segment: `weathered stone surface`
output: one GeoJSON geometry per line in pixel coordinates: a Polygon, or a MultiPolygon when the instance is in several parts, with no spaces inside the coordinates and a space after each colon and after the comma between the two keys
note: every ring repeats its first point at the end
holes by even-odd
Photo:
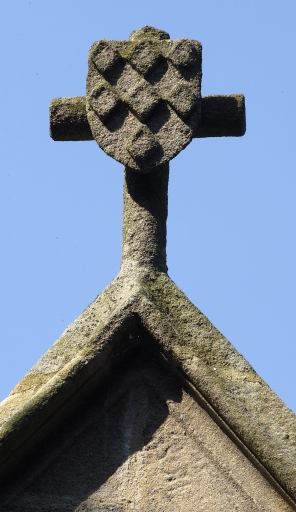
{"type": "Polygon", "coordinates": [[[93,394],[87,406],[79,409],[53,433],[31,461],[30,468],[24,468],[22,477],[34,474],[34,481],[30,483],[5,505],[5,511],[16,512],[50,512],[58,510],[66,512],[99,511],[144,511],[163,512],[235,510],[239,512],[272,511],[288,512],[292,510],[271,486],[184,387],[179,379],[168,370],[166,362],[152,348],[155,342],[142,336],[139,349],[130,351],[109,384],[103,389],[93,394]]]}
{"type": "Polygon", "coordinates": [[[98,85],[91,91],[90,95],[89,100],[93,109],[102,121],[105,121],[117,106],[118,106],[119,100],[114,94],[112,90],[104,83],[99,83],[98,81],[98,85]]]}
{"type": "MultiPolygon", "coordinates": [[[[195,81],[201,58],[199,43],[186,40],[170,41],[167,33],[146,27],[133,33],[128,42],[100,41],[91,49],[88,82],[88,116],[95,131],[92,115],[110,134],[104,141],[112,154],[123,147],[115,147],[112,133],[121,132],[125,152],[136,165],[125,168],[122,265],[119,275],[108,287],[63,334],[0,406],[0,479],[2,483],[1,510],[14,512],[47,511],[128,510],[163,511],[196,510],[281,511],[296,510],[296,418],[254,371],[248,363],[198,309],[194,307],[166,274],[166,225],[169,145],[187,138],[186,128],[192,132],[196,111],[200,113],[200,101],[188,86],[191,80],[195,81]],[[153,163],[163,162],[150,175],[136,171],[148,171],[153,163]],[[179,101],[185,89],[186,100],[179,101]]],[[[244,98],[239,95],[230,97],[206,98],[198,137],[245,130],[244,98]]],[[[54,126],[61,127],[66,120],[70,133],[75,124],[73,112],[79,104],[77,118],[86,131],[84,99],[63,100],[59,111],[57,99],[52,104],[54,126]]]]}
{"type": "Polygon", "coordinates": [[[245,102],[243,95],[233,95],[229,96],[217,95],[212,96],[203,97],[202,106],[202,115],[200,123],[195,134],[195,137],[200,138],[211,137],[232,136],[237,136],[244,135],[246,130],[245,102]]]}
{"type": "Polygon", "coordinates": [[[150,40],[166,40],[170,39],[170,38],[169,34],[165,31],[151,27],[146,25],[142,28],[137,30],[132,31],[129,39],[132,41],[140,41],[149,39],[150,40]]]}
{"type": "Polygon", "coordinates": [[[130,57],[130,63],[138,72],[144,76],[161,60],[161,55],[156,46],[149,40],[144,40],[132,49],[130,57]]]}
{"type": "Polygon", "coordinates": [[[123,199],[124,203],[122,226],[122,252],[121,271],[127,274],[137,272],[141,269],[148,271],[157,269],[162,272],[167,272],[166,253],[166,222],[168,210],[167,199],[169,172],[169,164],[164,164],[151,174],[145,174],[137,173],[131,169],[125,168],[124,195],[123,199]]]}
{"type": "MultiPolygon", "coordinates": [[[[239,137],[244,135],[246,128],[245,105],[244,96],[240,94],[225,96],[221,95],[201,97],[201,119],[197,129],[193,135],[194,138],[213,137],[239,137]]],[[[50,108],[50,134],[53,139],[57,141],[84,140],[93,140],[93,136],[87,119],[86,106],[86,97],[75,97],[73,98],[58,98],[51,101],[50,108]]]]}
{"type": "Polygon", "coordinates": [[[65,332],[62,336],[34,367],[0,407],[0,477],[3,481],[19,464],[36,451],[36,447],[94,391],[116,373],[116,366],[127,351],[138,345],[146,334],[156,343],[158,353],[163,354],[172,371],[177,373],[187,384],[209,413],[252,463],[292,506],[296,499],[296,417],[270,389],[245,360],[223,336],[174,284],[163,270],[165,263],[165,233],[166,204],[163,200],[167,184],[164,171],[143,175],[127,169],[125,192],[125,219],[123,227],[123,255],[121,273],[111,284],[65,332]],[[150,188],[151,200],[143,194],[143,179],[153,178],[157,181],[150,188]],[[141,243],[141,227],[137,228],[136,218],[148,230],[142,234],[148,244],[141,243]],[[153,208],[152,196],[157,188],[162,191],[153,208]]]}
{"type": "Polygon", "coordinates": [[[102,40],[97,43],[93,51],[92,56],[92,60],[99,72],[103,74],[111,70],[120,59],[120,55],[117,49],[110,41],[102,40]]]}
{"type": "Polygon", "coordinates": [[[189,40],[172,41],[163,38],[165,33],[148,27],[133,34],[131,41],[100,41],[94,44],[90,51],[86,103],[87,117],[95,140],[105,152],[120,162],[138,171],[147,172],[164,163],[168,162],[182,150],[192,140],[193,134],[196,130],[201,116],[201,45],[197,41],[189,40]],[[99,113],[105,110],[105,96],[108,95],[107,104],[113,91],[112,118],[99,113]],[[98,88],[110,92],[103,94],[97,94],[98,88]]]}
{"type": "Polygon", "coordinates": [[[82,96],[66,98],[58,98],[51,101],[50,106],[50,136],[55,140],[72,141],[89,140],[93,140],[93,136],[91,132],[86,113],[86,98],[82,96]]]}

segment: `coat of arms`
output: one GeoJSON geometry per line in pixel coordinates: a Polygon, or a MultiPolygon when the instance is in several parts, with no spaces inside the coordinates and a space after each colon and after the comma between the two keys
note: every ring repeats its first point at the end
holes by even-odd
{"type": "Polygon", "coordinates": [[[94,43],[89,54],[89,66],[87,80],[87,116],[94,138],[102,149],[109,155],[130,168],[142,172],[149,172],[159,165],[169,161],[189,144],[198,125],[201,114],[201,43],[188,39],[170,40],[168,34],[145,26],[146,30],[136,31],[132,33],[129,41],[112,41],[102,40],[94,43]]]}

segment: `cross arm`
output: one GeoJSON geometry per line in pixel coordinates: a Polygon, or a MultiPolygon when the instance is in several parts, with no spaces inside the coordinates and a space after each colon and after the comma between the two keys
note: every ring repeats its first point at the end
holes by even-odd
{"type": "MultiPolygon", "coordinates": [[[[215,95],[203,97],[201,104],[201,120],[194,136],[196,138],[232,136],[243,136],[246,129],[245,100],[243,94],[235,94],[231,95],[215,95]]],[[[66,98],[57,98],[52,100],[50,104],[50,135],[53,140],[58,141],[80,141],[93,140],[93,136],[87,119],[86,108],[86,98],[82,96],[66,98]]]]}

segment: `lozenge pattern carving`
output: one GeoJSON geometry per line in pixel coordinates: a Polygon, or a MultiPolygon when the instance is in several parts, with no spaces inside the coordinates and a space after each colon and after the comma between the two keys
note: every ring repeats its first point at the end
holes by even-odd
{"type": "Polygon", "coordinates": [[[175,41],[152,39],[147,33],[146,38],[127,41],[98,41],[92,47],[89,54],[89,67],[87,81],[87,116],[94,138],[105,152],[123,164],[142,172],[149,172],[159,165],[172,159],[189,144],[200,120],[201,110],[201,45],[197,41],[185,39],[175,41]]]}

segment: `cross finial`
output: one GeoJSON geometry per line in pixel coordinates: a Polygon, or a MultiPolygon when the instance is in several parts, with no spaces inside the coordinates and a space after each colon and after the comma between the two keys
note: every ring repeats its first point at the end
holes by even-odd
{"type": "Polygon", "coordinates": [[[95,140],[106,153],[125,165],[122,269],[141,268],[154,268],[160,271],[166,271],[166,230],[168,167],[169,161],[188,145],[194,137],[239,136],[245,134],[245,112],[243,95],[201,97],[201,45],[198,41],[186,39],[171,40],[168,33],[151,27],[146,26],[133,32],[128,41],[115,41],[101,40],[93,44],[89,53],[86,97],[65,98],[53,100],[50,107],[51,125],[51,135],[54,140],[95,140]]]}

